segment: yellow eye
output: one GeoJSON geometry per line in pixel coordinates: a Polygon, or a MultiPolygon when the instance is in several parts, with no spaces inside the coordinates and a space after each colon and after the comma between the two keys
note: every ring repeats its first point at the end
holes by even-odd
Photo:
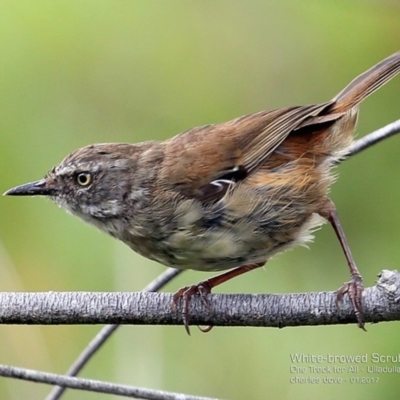
{"type": "Polygon", "coordinates": [[[91,174],[87,172],[84,172],[77,174],[76,179],[77,183],[81,186],[89,186],[92,182],[93,179],[91,174]]]}

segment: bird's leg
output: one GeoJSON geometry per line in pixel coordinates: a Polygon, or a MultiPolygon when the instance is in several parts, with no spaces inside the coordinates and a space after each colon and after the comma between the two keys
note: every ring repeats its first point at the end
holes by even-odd
{"type": "MultiPolygon", "coordinates": [[[[196,294],[200,295],[201,300],[206,307],[210,309],[210,305],[207,299],[207,295],[212,292],[210,291],[215,287],[235,277],[260,267],[266,263],[262,262],[263,263],[252,264],[239,267],[198,283],[194,285],[181,288],[173,295],[173,307],[175,307],[179,300],[182,299],[182,317],[185,328],[188,334],[190,335],[189,322],[189,303],[192,296],[196,294]]],[[[204,332],[210,331],[212,327],[209,326],[204,329],[199,328],[204,332]]]]}
{"type": "Polygon", "coordinates": [[[356,265],[352,255],[346,238],[338,217],[337,211],[335,205],[331,200],[327,199],[326,203],[320,215],[327,219],[332,226],[338,238],[348,263],[349,268],[350,270],[351,280],[345,283],[337,290],[336,305],[339,305],[344,295],[347,293],[351,301],[358,324],[361,329],[365,330],[363,317],[362,300],[362,293],[364,288],[362,277],[356,265]]]}

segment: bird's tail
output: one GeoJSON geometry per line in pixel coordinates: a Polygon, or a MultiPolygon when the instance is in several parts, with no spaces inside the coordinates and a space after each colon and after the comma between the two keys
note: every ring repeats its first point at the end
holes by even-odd
{"type": "MultiPolygon", "coordinates": [[[[312,135],[307,139],[314,141],[313,147],[316,155],[323,154],[330,157],[335,162],[345,155],[353,140],[353,132],[357,123],[358,111],[358,105],[367,97],[381,87],[397,74],[400,72],[400,52],[396,52],[357,77],[351,82],[329,102],[326,105],[319,113],[305,120],[299,125],[298,130],[301,133],[308,132],[312,135]],[[330,125],[329,129],[326,128],[330,125]]],[[[330,158],[324,157],[316,158],[323,160],[330,158]]]]}
{"type": "Polygon", "coordinates": [[[357,77],[352,81],[337,95],[332,99],[333,103],[329,108],[329,112],[334,114],[337,112],[345,112],[358,105],[366,98],[385,84],[400,72],[400,51],[388,57],[357,77]]]}

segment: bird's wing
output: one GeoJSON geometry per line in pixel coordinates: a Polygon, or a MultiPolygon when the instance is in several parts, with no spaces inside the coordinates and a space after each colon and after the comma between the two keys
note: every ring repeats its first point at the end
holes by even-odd
{"type": "MultiPolygon", "coordinates": [[[[261,112],[238,118],[228,122],[200,127],[184,132],[165,142],[165,156],[160,167],[159,177],[163,184],[189,198],[196,198],[203,202],[215,201],[223,197],[230,185],[244,179],[258,169],[275,149],[306,119],[316,117],[325,109],[330,106],[331,102],[320,104],[287,108],[261,112]]],[[[336,114],[334,119],[340,118],[340,114],[336,114]]]]}

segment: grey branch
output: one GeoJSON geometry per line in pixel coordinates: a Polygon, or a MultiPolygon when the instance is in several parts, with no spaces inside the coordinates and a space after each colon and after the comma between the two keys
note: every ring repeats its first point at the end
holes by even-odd
{"type": "Polygon", "coordinates": [[[361,138],[354,142],[347,153],[346,157],[350,157],[355,155],[368,148],[378,143],[383,140],[388,138],[400,132],[400,120],[397,120],[361,138]]]}
{"type": "Polygon", "coordinates": [[[126,397],[154,400],[213,400],[213,399],[170,392],[135,387],[124,385],[103,382],[96,380],[70,377],[44,372],[28,369],[0,365],[0,376],[13,378],[41,383],[61,385],[66,387],[100,393],[113,394],[126,397]]]}
{"type": "MultiPolygon", "coordinates": [[[[182,325],[182,316],[180,304],[174,310],[172,306],[172,293],[140,293],[119,292],[115,293],[71,292],[22,293],[18,292],[0,293],[0,324],[42,324],[46,325],[67,324],[123,324],[146,325],[182,325]]],[[[335,292],[317,292],[313,293],[277,294],[208,294],[209,306],[208,308],[197,295],[192,298],[189,309],[190,323],[194,325],[266,327],[279,327],[317,325],[348,324],[356,322],[352,307],[346,295],[339,309],[335,303],[336,297],[335,292]]],[[[396,271],[383,270],[379,275],[379,280],[375,286],[365,289],[363,295],[364,317],[366,322],[376,323],[383,321],[400,320],[400,274],[396,271]]]]}

